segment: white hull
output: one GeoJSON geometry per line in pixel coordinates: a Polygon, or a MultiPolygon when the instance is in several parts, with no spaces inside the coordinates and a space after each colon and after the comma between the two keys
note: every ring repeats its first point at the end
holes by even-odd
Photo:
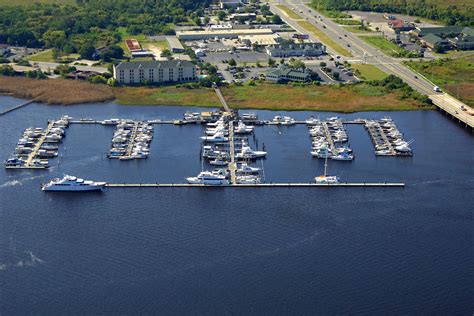
{"type": "Polygon", "coordinates": [[[78,186],[65,186],[55,185],[48,187],[44,186],[42,189],[43,191],[56,192],[76,192],[97,191],[101,191],[104,189],[105,185],[106,184],[102,185],[98,185],[94,186],[90,185],[78,186]]]}
{"type": "Polygon", "coordinates": [[[194,177],[193,177],[186,178],[189,184],[194,184],[209,185],[213,186],[228,185],[229,183],[229,181],[224,179],[208,180],[198,179],[200,178],[194,177]]]}

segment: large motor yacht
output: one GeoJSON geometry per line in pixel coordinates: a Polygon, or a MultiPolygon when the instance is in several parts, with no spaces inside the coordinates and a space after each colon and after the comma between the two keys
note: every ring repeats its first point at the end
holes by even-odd
{"type": "Polygon", "coordinates": [[[81,191],[100,191],[104,189],[106,182],[100,182],[90,181],[75,177],[75,176],[66,175],[62,178],[56,178],[52,180],[48,183],[43,185],[42,188],[43,191],[65,191],[70,192],[81,191]]]}

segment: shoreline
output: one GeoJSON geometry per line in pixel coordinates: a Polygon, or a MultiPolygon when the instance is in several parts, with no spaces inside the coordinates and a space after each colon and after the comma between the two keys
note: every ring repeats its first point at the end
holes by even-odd
{"type": "MultiPolygon", "coordinates": [[[[221,87],[226,100],[233,109],[271,110],[276,111],[307,111],[349,113],[375,111],[399,111],[432,110],[436,107],[424,105],[415,100],[401,99],[396,92],[382,93],[376,88],[362,84],[358,86],[322,86],[310,85],[304,86],[280,85],[261,83],[255,86],[231,86],[221,87]]],[[[69,105],[89,103],[115,102],[121,105],[142,106],[178,106],[218,108],[222,106],[212,88],[189,88],[172,86],[150,87],[112,87],[105,85],[91,84],[87,82],[62,79],[55,79],[39,80],[20,77],[8,77],[0,76],[0,95],[11,96],[29,100],[33,99],[37,102],[54,105],[69,105]]]]}

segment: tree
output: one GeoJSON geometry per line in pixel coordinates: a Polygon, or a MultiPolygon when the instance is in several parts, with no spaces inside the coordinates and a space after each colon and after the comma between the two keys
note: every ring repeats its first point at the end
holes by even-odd
{"type": "Polygon", "coordinates": [[[170,60],[172,57],[172,53],[169,49],[166,49],[162,50],[162,51],[160,55],[162,57],[164,57],[170,60]]]}
{"type": "Polygon", "coordinates": [[[332,75],[335,80],[339,80],[340,76],[339,72],[335,71],[332,73],[332,75]]]}
{"type": "Polygon", "coordinates": [[[224,21],[224,20],[226,17],[226,12],[224,11],[218,11],[217,16],[220,21],[224,21]]]}
{"type": "Polygon", "coordinates": [[[52,30],[47,30],[43,35],[42,39],[44,42],[46,47],[51,48],[53,48],[62,49],[66,42],[66,35],[64,31],[52,30]]]}
{"type": "Polygon", "coordinates": [[[303,61],[299,60],[292,59],[294,60],[290,61],[290,67],[296,69],[305,69],[306,67],[303,61]]]}
{"type": "Polygon", "coordinates": [[[271,20],[273,24],[282,24],[283,22],[280,16],[276,14],[272,16],[271,20]]]}
{"type": "Polygon", "coordinates": [[[53,60],[57,61],[59,60],[61,56],[60,54],[60,50],[57,48],[53,48],[52,51],[52,56],[53,60]]]}
{"type": "Polygon", "coordinates": [[[81,58],[86,59],[93,59],[94,53],[95,53],[95,49],[94,45],[90,42],[85,42],[80,48],[78,53],[79,53],[81,58]]]}
{"type": "Polygon", "coordinates": [[[123,50],[120,46],[116,45],[110,45],[101,55],[101,59],[106,62],[108,62],[112,60],[113,59],[119,59],[123,58],[123,50]]]}
{"type": "Polygon", "coordinates": [[[107,83],[107,79],[104,77],[100,75],[96,75],[89,78],[89,82],[93,83],[94,84],[105,84],[107,83]]]}
{"type": "Polygon", "coordinates": [[[15,74],[15,72],[12,66],[8,65],[2,65],[4,66],[0,66],[0,75],[9,76],[14,76],[15,74]]]}
{"type": "Polygon", "coordinates": [[[210,18],[207,16],[205,16],[203,20],[203,24],[206,25],[208,25],[210,22],[210,18]]]}
{"type": "Polygon", "coordinates": [[[268,66],[270,67],[274,67],[276,64],[275,60],[274,60],[271,58],[269,58],[268,61],[268,66]]]}
{"type": "Polygon", "coordinates": [[[323,68],[327,66],[327,63],[325,62],[320,62],[320,67],[324,67],[323,68]]]}
{"type": "Polygon", "coordinates": [[[229,66],[235,67],[237,64],[235,60],[236,59],[231,58],[228,62],[229,66]]]}

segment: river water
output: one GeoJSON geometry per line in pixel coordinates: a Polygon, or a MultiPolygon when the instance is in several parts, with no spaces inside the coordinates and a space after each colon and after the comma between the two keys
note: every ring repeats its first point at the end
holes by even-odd
{"type": "MultiPolygon", "coordinates": [[[[471,314],[474,309],[473,211],[474,199],[474,142],[469,133],[436,111],[374,112],[339,115],[343,118],[380,118],[390,114],[407,140],[414,139],[412,158],[375,157],[369,136],[361,125],[347,125],[350,144],[357,156],[354,162],[330,162],[329,169],[346,181],[405,181],[406,188],[254,188],[250,189],[214,188],[111,189],[102,193],[80,194],[45,194],[39,184],[67,172],[88,179],[127,183],[146,182],[178,183],[202,170],[199,158],[201,126],[156,126],[149,159],[139,161],[118,161],[105,158],[115,128],[98,125],[70,125],[61,148],[61,158],[51,160],[53,167],[46,171],[0,169],[0,314],[133,314],[142,313],[177,314],[407,314],[471,314]]],[[[203,109],[178,107],[129,106],[108,103],[68,106],[30,105],[0,117],[0,154],[2,161],[12,153],[24,127],[46,127],[47,120],[65,115],[95,118],[167,119],[180,118],[186,110],[198,111],[203,109]]],[[[289,182],[307,182],[323,171],[323,161],[311,157],[307,126],[275,127],[256,127],[257,142],[269,152],[264,164],[266,181],[289,182]]],[[[323,118],[336,115],[330,113],[256,111],[263,120],[278,114],[288,114],[300,120],[313,115],[323,118]]],[[[17,104],[22,100],[0,96],[2,106],[17,104]]]]}

